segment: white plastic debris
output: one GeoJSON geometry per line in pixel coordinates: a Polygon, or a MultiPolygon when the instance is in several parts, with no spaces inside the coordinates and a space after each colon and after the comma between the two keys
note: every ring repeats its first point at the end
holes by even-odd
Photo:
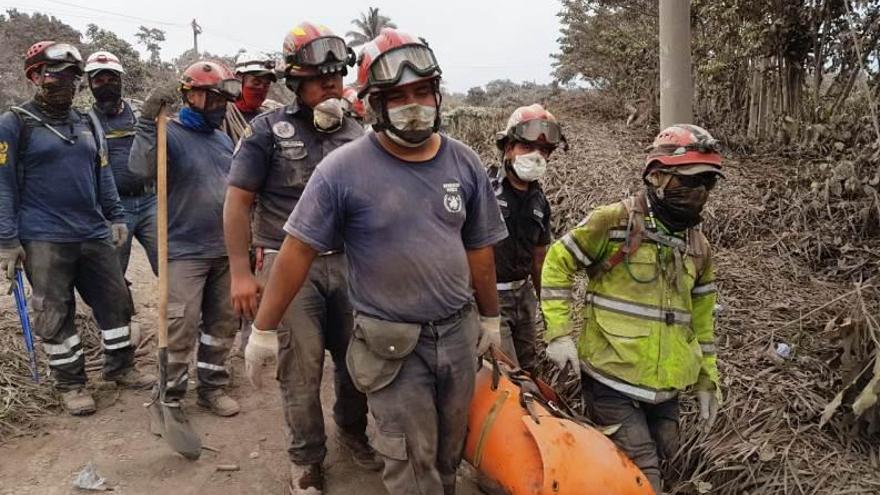
{"type": "Polygon", "coordinates": [[[105,479],[98,474],[93,463],[90,462],[79,472],[73,482],[74,487],[85,490],[98,491],[107,491],[110,489],[105,484],[105,479]]]}
{"type": "Polygon", "coordinates": [[[775,351],[778,356],[784,359],[790,359],[792,350],[789,345],[783,342],[778,342],[775,347],[775,351]]]}

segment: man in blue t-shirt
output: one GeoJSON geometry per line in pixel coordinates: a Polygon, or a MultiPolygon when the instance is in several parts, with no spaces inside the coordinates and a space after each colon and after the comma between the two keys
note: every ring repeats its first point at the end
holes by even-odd
{"type": "Polygon", "coordinates": [[[391,495],[415,493],[452,494],[466,436],[467,416],[474,389],[477,356],[500,342],[499,317],[492,246],[507,235],[487,176],[476,154],[460,142],[439,134],[440,69],[432,52],[421,39],[388,28],[363,48],[359,73],[360,93],[367,97],[375,131],[330,153],[317,167],[283,230],[287,233],[255,319],[255,329],[274,329],[285,309],[299,290],[316,255],[344,242],[356,325],[346,358],[348,370],[356,386],[365,393],[378,430],[372,444],[385,460],[383,480],[391,495]]]}
{"type": "MultiPolygon", "coordinates": [[[[239,322],[229,299],[229,266],[223,236],[222,213],[224,196],[233,147],[231,138],[219,130],[225,116],[227,102],[234,100],[240,90],[240,84],[228,68],[219,63],[201,60],[192,64],[184,71],[178,87],[155,89],[144,103],[130,155],[129,168],[134,174],[147,179],[155,178],[157,171],[157,129],[155,119],[162,104],[170,104],[182,96],[184,106],[176,117],[167,122],[168,227],[168,367],[164,403],[180,403],[186,393],[190,357],[197,342],[197,403],[219,416],[232,416],[239,412],[239,404],[224,392],[230,378],[225,365],[239,322]]],[[[165,410],[182,411],[179,407],[165,410]]]]}
{"type": "Polygon", "coordinates": [[[102,127],[107,140],[109,160],[117,190],[124,210],[128,233],[124,243],[118,250],[123,276],[127,271],[133,239],[136,237],[145,250],[154,275],[158,273],[156,235],[156,208],[155,181],[142,179],[128,170],[129,156],[135,133],[135,126],[139,112],[138,105],[132,100],[122,98],[122,79],[124,70],[117,56],[107,51],[98,51],[88,57],[85,67],[88,83],[95,100],[91,111],[102,127]]]}

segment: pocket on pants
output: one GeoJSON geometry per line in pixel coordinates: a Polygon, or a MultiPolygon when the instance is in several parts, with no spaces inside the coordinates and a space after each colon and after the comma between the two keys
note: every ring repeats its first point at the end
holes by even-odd
{"type": "Polygon", "coordinates": [[[418,342],[421,329],[420,324],[392,322],[359,315],[355,317],[353,334],[346,355],[346,362],[349,373],[356,388],[363,393],[373,393],[389,385],[398,375],[406,357],[413,352],[418,342]]]}
{"type": "Polygon", "coordinates": [[[384,456],[394,460],[405,461],[408,459],[406,438],[404,433],[389,433],[378,430],[372,442],[377,452],[384,456]]]}
{"type": "Polygon", "coordinates": [[[47,301],[43,297],[33,296],[30,302],[30,318],[33,330],[37,335],[45,340],[51,340],[57,336],[62,328],[66,319],[68,310],[67,305],[63,303],[47,301]]]}

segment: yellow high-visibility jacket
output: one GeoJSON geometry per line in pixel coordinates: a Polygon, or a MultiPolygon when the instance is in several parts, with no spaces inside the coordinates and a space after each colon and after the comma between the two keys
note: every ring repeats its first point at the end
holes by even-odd
{"type": "Polygon", "coordinates": [[[583,326],[577,347],[586,372],[596,380],[635,399],[657,404],[676,396],[679,391],[696,384],[699,389],[720,392],[714,334],[715,278],[709,243],[697,228],[671,235],[659,221],[645,216],[647,208],[643,194],[595,210],[580,224],[551,246],[544,262],[542,276],[541,305],[546,327],[545,339],[549,342],[558,337],[572,333],[572,288],[576,273],[582,270],[589,276],[583,326]],[[641,240],[636,249],[625,256],[615,255],[629,236],[638,236],[641,240]]]}

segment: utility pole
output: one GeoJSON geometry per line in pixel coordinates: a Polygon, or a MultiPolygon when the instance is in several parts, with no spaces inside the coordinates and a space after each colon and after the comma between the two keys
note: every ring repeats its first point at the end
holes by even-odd
{"type": "Polygon", "coordinates": [[[202,29],[197,22],[195,18],[193,18],[191,24],[193,31],[193,48],[197,57],[199,55],[198,44],[198,35],[202,33],[202,29]]]}
{"type": "Polygon", "coordinates": [[[660,111],[661,129],[677,123],[693,123],[693,82],[691,68],[690,0],[659,0],[660,74],[660,111]]]}

